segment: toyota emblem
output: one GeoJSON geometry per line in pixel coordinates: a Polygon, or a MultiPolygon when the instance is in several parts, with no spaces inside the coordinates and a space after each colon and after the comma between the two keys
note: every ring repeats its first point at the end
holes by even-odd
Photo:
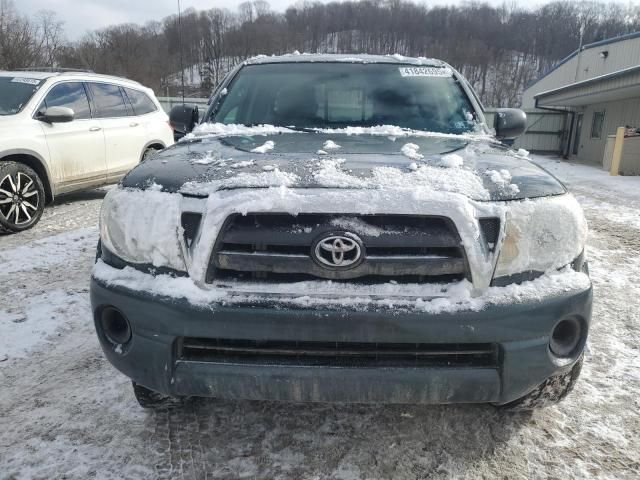
{"type": "Polygon", "coordinates": [[[362,242],[357,235],[347,232],[339,232],[337,233],[331,233],[322,237],[315,242],[312,250],[312,254],[315,261],[325,268],[338,269],[344,269],[356,266],[364,259],[362,242]]]}

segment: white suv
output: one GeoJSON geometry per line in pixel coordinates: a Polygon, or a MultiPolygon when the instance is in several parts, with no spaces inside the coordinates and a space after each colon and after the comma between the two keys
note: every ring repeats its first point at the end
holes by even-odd
{"type": "Polygon", "coordinates": [[[116,77],[80,72],[46,72],[20,71],[16,72],[0,72],[0,229],[16,232],[31,228],[40,219],[45,203],[51,202],[56,195],[117,182],[132,168],[152,152],[174,144],[173,133],[166,115],[152,91],[136,82],[116,77]]]}

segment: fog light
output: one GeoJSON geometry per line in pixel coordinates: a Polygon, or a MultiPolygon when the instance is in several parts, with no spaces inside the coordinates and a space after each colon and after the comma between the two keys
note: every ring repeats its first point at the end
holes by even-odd
{"type": "Polygon", "coordinates": [[[556,324],[552,331],[549,346],[553,354],[560,357],[569,357],[574,354],[581,341],[582,335],[582,324],[577,318],[571,317],[562,320],[556,324]]]}
{"type": "Polygon", "coordinates": [[[131,328],[129,323],[125,316],[118,310],[112,307],[105,307],[100,314],[100,322],[105,335],[109,341],[117,345],[125,344],[131,339],[131,328]]]}

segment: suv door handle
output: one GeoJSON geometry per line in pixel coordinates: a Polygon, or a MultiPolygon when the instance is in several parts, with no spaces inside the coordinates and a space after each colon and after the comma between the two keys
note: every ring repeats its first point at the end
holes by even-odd
{"type": "Polygon", "coordinates": [[[98,126],[94,126],[89,129],[90,132],[96,132],[101,130],[102,128],[98,126]]]}
{"type": "Polygon", "coordinates": [[[139,125],[137,122],[133,122],[128,126],[133,127],[135,127],[139,125]]]}

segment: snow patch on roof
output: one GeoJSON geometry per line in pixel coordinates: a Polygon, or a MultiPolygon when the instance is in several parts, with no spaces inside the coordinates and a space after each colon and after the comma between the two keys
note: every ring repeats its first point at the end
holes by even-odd
{"type": "Polygon", "coordinates": [[[316,62],[321,63],[340,62],[370,64],[380,64],[413,65],[445,67],[446,63],[440,60],[426,57],[408,57],[397,54],[393,55],[350,54],[329,54],[301,53],[295,50],[295,52],[283,55],[262,56],[254,57],[245,61],[244,64],[265,64],[274,63],[307,62],[311,63],[316,62]]]}

